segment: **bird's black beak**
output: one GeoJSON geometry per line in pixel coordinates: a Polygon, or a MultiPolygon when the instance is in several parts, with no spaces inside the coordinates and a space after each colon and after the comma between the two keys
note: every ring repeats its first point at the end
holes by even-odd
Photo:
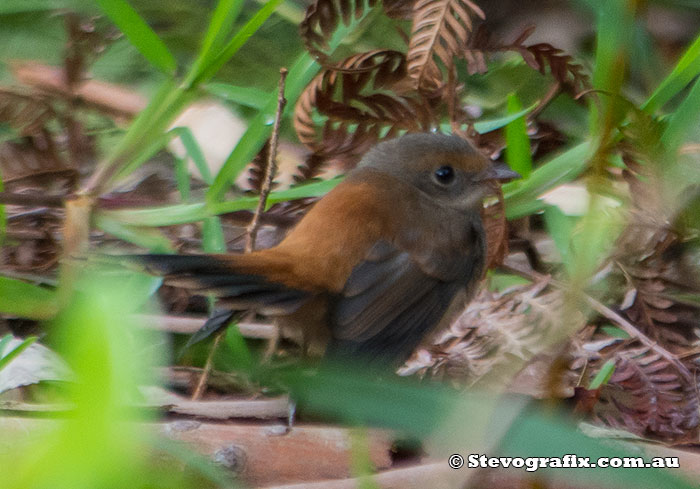
{"type": "Polygon", "coordinates": [[[512,170],[504,163],[499,163],[493,165],[489,168],[481,172],[477,177],[477,181],[490,180],[508,180],[522,177],[520,174],[512,170]]]}

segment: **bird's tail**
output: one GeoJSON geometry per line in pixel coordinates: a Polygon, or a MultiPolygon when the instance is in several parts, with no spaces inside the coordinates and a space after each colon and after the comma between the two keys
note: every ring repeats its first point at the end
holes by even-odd
{"type": "Polygon", "coordinates": [[[214,295],[217,299],[217,308],[203,325],[188,341],[185,349],[224,328],[242,311],[255,310],[263,314],[282,315],[289,314],[297,310],[310,296],[309,292],[295,289],[274,281],[260,273],[252,273],[256,268],[250,259],[250,255],[182,255],[148,254],[146,255],[132,255],[118,258],[123,263],[134,264],[153,274],[163,276],[166,284],[186,288],[203,295],[214,295]]]}
{"type": "Polygon", "coordinates": [[[199,294],[216,296],[218,306],[233,310],[257,310],[263,314],[280,315],[290,314],[299,308],[309,297],[309,292],[289,287],[260,273],[255,273],[247,255],[182,255],[149,254],[145,255],[130,255],[126,260],[143,266],[147,272],[163,276],[166,284],[189,289],[199,294]]]}

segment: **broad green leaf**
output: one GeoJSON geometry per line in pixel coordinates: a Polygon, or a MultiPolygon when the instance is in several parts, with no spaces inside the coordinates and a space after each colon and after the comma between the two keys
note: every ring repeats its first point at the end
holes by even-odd
{"type": "Polygon", "coordinates": [[[684,53],[672,71],[660,84],[650,97],[642,106],[645,111],[652,113],[659,109],[684,88],[700,73],[700,34],[684,53]]]}
{"type": "Polygon", "coordinates": [[[94,0],[99,6],[149,62],[162,71],[168,74],[173,74],[176,69],[176,61],[168,49],[162,41],[126,0],[94,0]]]}
{"type": "MultiPolygon", "coordinates": [[[[508,122],[505,130],[506,148],[505,153],[506,161],[511,169],[519,173],[523,179],[527,179],[532,171],[532,158],[529,138],[527,132],[527,125],[524,116],[520,116],[508,122]]],[[[507,101],[507,110],[510,115],[522,112],[522,106],[519,99],[515,93],[509,93],[507,101]]]]}
{"type": "Polygon", "coordinates": [[[15,279],[6,277],[0,277],[0,313],[38,320],[53,318],[58,311],[58,300],[54,291],[15,279]]]}

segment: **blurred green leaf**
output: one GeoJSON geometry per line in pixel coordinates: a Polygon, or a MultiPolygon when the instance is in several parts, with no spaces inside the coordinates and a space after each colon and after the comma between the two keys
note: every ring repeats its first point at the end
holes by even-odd
{"type": "Polygon", "coordinates": [[[58,311],[58,304],[56,292],[18,280],[6,277],[0,277],[0,312],[5,314],[39,320],[52,318],[58,311]]]}
{"type": "MultiPolygon", "coordinates": [[[[506,148],[505,153],[505,159],[511,169],[519,173],[523,179],[527,179],[532,171],[532,160],[530,142],[527,132],[527,125],[524,116],[520,116],[508,122],[505,131],[506,148]]],[[[512,115],[523,112],[522,106],[516,94],[510,93],[507,99],[507,112],[512,115]]]]}
{"type": "MultiPolygon", "coordinates": [[[[0,204],[0,247],[4,245],[5,239],[6,238],[7,220],[5,205],[0,204]]],[[[2,173],[0,170],[0,192],[4,192],[4,186],[2,173]]]]}
{"type": "MultiPolygon", "coordinates": [[[[526,457],[560,457],[574,453],[578,458],[588,457],[592,463],[602,457],[641,457],[639,445],[626,448],[624,444],[613,445],[607,440],[599,440],[588,437],[562,419],[544,414],[540,404],[539,412],[532,410],[523,413],[513,424],[502,440],[501,446],[502,450],[498,450],[499,455],[526,457]]],[[[630,487],[650,489],[660,488],[689,489],[698,485],[677,475],[677,471],[643,468],[617,468],[600,466],[595,468],[541,468],[537,470],[538,477],[564,477],[586,487],[630,487]]]]}
{"type": "Polygon", "coordinates": [[[12,334],[8,334],[0,340],[0,370],[7,366],[10,362],[35,342],[36,342],[38,338],[34,336],[26,337],[21,343],[11,350],[6,353],[4,351],[6,346],[12,338],[12,334]]]}
{"type": "Polygon", "coordinates": [[[175,59],[162,41],[132,7],[126,0],[94,0],[105,13],[111,19],[130,41],[155,67],[168,74],[173,74],[177,67],[175,59]]]}
{"type": "Polygon", "coordinates": [[[586,169],[590,155],[591,142],[583,142],[554,158],[533,171],[527,180],[522,179],[504,184],[502,188],[504,193],[506,212],[506,216],[510,219],[524,216],[543,209],[544,203],[537,200],[541,195],[559,185],[573,180],[577,177],[586,169]]]}
{"type": "Polygon", "coordinates": [[[700,78],[698,78],[683,101],[670,116],[665,130],[662,136],[661,140],[667,149],[674,155],[678,148],[695,130],[696,132],[700,121],[700,78]]]}
{"type": "Polygon", "coordinates": [[[531,281],[520,276],[516,275],[500,273],[489,270],[487,273],[489,290],[498,292],[502,292],[512,287],[530,284],[531,281]]]}
{"type": "Polygon", "coordinates": [[[558,252],[567,271],[571,273],[573,264],[572,262],[573,258],[571,250],[571,239],[574,229],[574,218],[567,216],[557,206],[547,206],[544,211],[544,217],[548,232],[553,240],[558,252]]]}
{"type": "Polygon", "coordinates": [[[641,107],[649,113],[655,112],[690,83],[700,72],[700,34],[684,53],[672,71],[661,83],[645,103],[641,107]]]}
{"type": "Polygon", "coordinates": [[[120,239],[125,241],[147,249],[153,253],[172,253],[176,251],[169,239],[158,230],[154,229],[147,229],[122,223],[108,216],[98,215],[95,219],[95,225],[104,231],[120,239]]]}

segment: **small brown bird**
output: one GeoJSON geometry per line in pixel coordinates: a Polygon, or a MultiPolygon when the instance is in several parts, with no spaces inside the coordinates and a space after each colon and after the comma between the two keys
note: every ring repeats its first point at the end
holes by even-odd
{"type": "MultiPolygon", "coordinates": [[[[326,353],[338,358],[393,366],[406,359],[425,336],[451,319],[453,310],[465,304],[484,272],[485,236],[480,214],[483,199],[489,192],[488,180],[518,177],[509,169],[496,167],[460,137],[432,133],[407,135],[377,145],[366,154],[358,166],[336,187],[319,201],[278,246],[246,254],[226,255],[144,255],[137,258],[153,272],[165,275],[165,282],[218,296],[218,305],[236,311],[253,309],[264,315],[276,316],[283,335],[298,339],[307,353],[326,353]]],[[[221,325],[233,316],[228,312],[211,317],[208,327],[221,325]]]]}

